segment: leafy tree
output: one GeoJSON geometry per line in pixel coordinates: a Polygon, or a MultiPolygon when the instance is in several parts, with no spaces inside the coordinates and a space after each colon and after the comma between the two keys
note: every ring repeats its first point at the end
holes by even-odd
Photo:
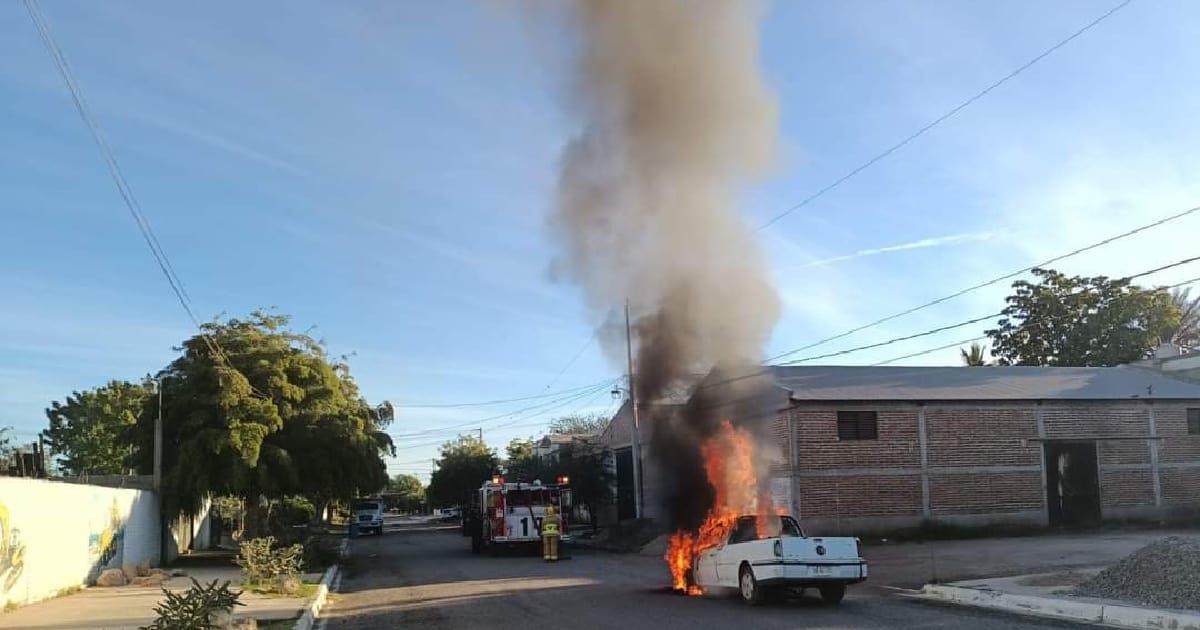
{"type": "Polygon", "coordinates": [[[611,501],[613,476],[606,472],[603,449],[599,445],[583,440],[577,440],[559,450],[559,458],[555,466],[555,477],[562,475],[568,476],[575,502],[587,506],[593,528],[597,528],[597,515],[601,506],[611,501]]]}
{"type": "Polygon", "coordinates": [[[1170,341],[1177,345],[1190,350],[1200,348],[1200,296],[1190,297],[1190,288],[1172,290],[1171,299],[1180,312],[1179,322],[1169,337],[1170,341]]]}
{"type": "Polygon", "coordinates": [[[507,478],[513,481],[530,482],[536,479],[547,479],[543,464],[536,455],[535,442],[531,439],[514,438],[507,446],[505,464],[507,478]]]}
{"type": "Polygon", "coordinates": [[[414,512],[419,510],[425,499],[425,488],[419,478],[410,474],[398,474],[388,482],[387,493],[397,495],[396,504],[399,509],[406,512],[414,512]]]}
{"type": "Polygon", "coordinates": [[[968,349],[959,349],[964,366],[974,367],[985,366],[987,365],[984,346],[978,343],[972,343],[968,349]]]}
{"type": "MultiPolygon", "coordinates": [[[[255,515],[289,494],[307,497],[319,515],[329,502],[383,489],[387,479],[383,456],[395,450],[384,429],[388,420],[364,401],[344,361],[330,360],[322,343],[287,328],[288,317],[257,311],[248,318],[208,323],[181,347],[182,355],[159,374],[163,386],[164,452],[164,508],[168,515],[194,513],[205,495],[231,495],[247,499],[247,528],[255,532],[266,524],[265,515],[255,515]]],[[[134,430],[140,469],[149,473],[152,463],[153,417],[158,412],[156,396],[134,430]]]]}
{"type": "Polygon", "coordinates": [[[498,463],[496,452],[474,436],[464,435],[445,443],[440,447],[440,456],[427,490],[427,495],[432,506],[441,507],[461,505],[470,491],[478,489],[483,482],[494,474],[498,463]]]}
{"type": "Polygon", "coordinates": [[[564,435],[598,435],[608,426],[609,418],[602,414],[573,414],[555,419],[550,424],[548,433],[564,435]]]}
{"type": "Polygon", "coordinates": [[[101,387],[83,392],[75,392],[63,402],[53,401],[46,411],[50,426],[43,434],[51,451],[61,457],[60,464],[65,473],[70,475],[93,474],[120,474],[128,471],[131,464],[131,447],[125,439],[127,431],[136,424],[151,395],[150,383],[135,384],[123,381],[113,381],[101,387]]]}
{"type": "Polygon", "coordinates": [[[1104,276],[1090,277],[1068,276],[1052,270],[1033,269],[1039,281],[1035,284],[1022,280],[1013,283],[1014,293],[1010,296],[995,329],[986,331],[992,341],[992,354],[1004,365],[1111,366],[1143,359],[1161,340],[1168,338],[1179,323],[1180,313],[1167,291],[1160,289],[1143,289],[1123,279],[1110,279],[1104,276]]]}

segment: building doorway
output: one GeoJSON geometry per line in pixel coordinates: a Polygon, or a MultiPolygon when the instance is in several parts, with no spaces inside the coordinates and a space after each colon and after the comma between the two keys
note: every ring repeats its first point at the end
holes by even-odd
{"type": "Polygon", "coordinates": [[[1083,527],[1098,525],[1101,519],[1100,498],[1096,443],[1092,441],[1061,441],[1055,440],[1044,443],[1049,520],[1050,526],[1083,527]]]}

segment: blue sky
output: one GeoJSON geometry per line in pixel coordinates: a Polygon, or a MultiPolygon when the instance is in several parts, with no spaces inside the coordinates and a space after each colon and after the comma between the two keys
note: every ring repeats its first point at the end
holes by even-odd
{"type": "MultiPolygon", "coordinates": [[[[274,306],[345,354],[367,397],[402,404],[511,398],[588,385],[621,375],[589,339],[593,326],[577,288],[552,282],[547,269],[556,252],[547,227],[560,149],[580,123],[564,113],[573,40],[568,32],[491,2],[221,3],[86,2],[61,0],[41,6],[131,184],[203,318],[274,306]]],[[[786,310],[766,353],[780,352],[1200,203],[1196,81],[1200,4],[1137,2],[889,158],[760,234],[786,310]]],[[[136,231],[20,2],[0,4],[0,331],[0,421],[26,440],[44,426],[47,402],[116,377],[134,379],[165,365],[191,328],[136,231]]],[[[913,131],[1113,6],[1110,2],[775,2],[764,9],[762,68],[780,103],[783,158],[774,175],[742,197],[745,219],[756,226],[913,131]]],[[[1072,273],[1122,275],[1192,256],[1199,218],[1190,218],[1062,263],[1072,273]]],[[[516,403],[499,407],[401,410],[394,433],[430,432],[402,443],[391,472],[427,472],[441,429],[529,407],[516,403]]],[[[1000,309],[1006,287],[998,285],[822,347],[832,351],[987,314],[1000,309]]],[[[545,411],[482,421],[486,439],[499,446],[559,412],[610,410],[613,400],[602,389],[545,411]]],[[[871,363],[980,334],[982,326],[841,357],[836,363],[871,363]]],[[[953,364],[957,349],[906,360],[907,364],[953,364]]],[[[1200,275],[1186,266],[1154,277],[1164,284],[1200,275]]]]}

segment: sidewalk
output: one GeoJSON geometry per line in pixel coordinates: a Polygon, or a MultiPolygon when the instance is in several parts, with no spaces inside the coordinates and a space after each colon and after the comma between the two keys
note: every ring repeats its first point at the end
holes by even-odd
{"type": "Polygon", "coordinates": [[[1143,606],[1128,601],[1069,595],[1068,591],[1100,571],[1102,566],[1083,569],[986,579],[961,581],[938,585],[926,585],[917,597],[924,600],[1004,611],[1017,614],[1129,628],[1146,629],[1176,628],[1180,630],[1200,628],[1200,611],[1162,609],[1143,606]]]}
{"type": "Polygon", "coordinates": [[[925,584],[1002,576],[1026,575],[1072,568],[1101,566],[1113,563],[1148,544],[1171,535],[1197,535],[1196,529],[1131,529],[1063,534],[1051,534],[1022,537],[994,538],[864,545],[863,552],[869,563],[871,576],[867,584],[919,589],[925,584]]]}
{"type": "MultiPolygon", "coordinates": [[[[135,629],[151,622],[155,617],[153,609],[163,596],[159,587],[122,586],[106,588],[91,587],[74,594],[43,601],[0,614],[0,629],[73,629],[78,628],[116,630],[135,629]]],[[[253,617],[259,621],[298,618],[308,602],[302,598],[275,597],[259,595],[247,591],[240,597],[245,606],[236,607],[237,618],[253,617]]],[[[229,580],[235,587],[241,584],[241,576],[239,567],[204,566],[185,569],[187,576],[171,578],[162,585],[173,591],[185,590],[191,586],[191,576],[203,584],[216,580],[229,580]]],[[[319,580],[322,574],[304,574],[303,579],[307,582],[319,580]]]]}

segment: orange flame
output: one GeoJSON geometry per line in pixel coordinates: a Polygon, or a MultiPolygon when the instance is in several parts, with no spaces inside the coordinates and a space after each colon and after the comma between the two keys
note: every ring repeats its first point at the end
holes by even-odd
{"type": "Polygon", "coordinates": [[[699,554],[722,543],[740,515],[756,514],[760,531],[766,527],[766,517],[781,512],[773,508],[769,497],[759,496],[757,478],[754,468],[754,449],[751,437],[745,430],[736,428],[728,421],[724,421],[717,434],[706,441],[701,449],[708,481],[715,493],[714,502],[701,526],[695,531],[680,530],[669,536],[667,553],[664,557],[671,571],[674,589],[698,596],[703,592],[691,579],[691,571],[699,554]]]}

